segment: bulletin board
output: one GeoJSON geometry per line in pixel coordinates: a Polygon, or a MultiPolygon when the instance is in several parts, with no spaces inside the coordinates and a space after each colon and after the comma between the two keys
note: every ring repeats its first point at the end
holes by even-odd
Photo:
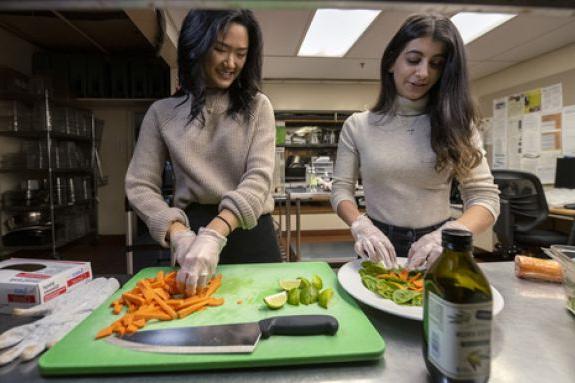
{"type": "Polygon", "coordinates": [[[556,159],[565,156],[575,156],[575,105],[569,106],[563,106],[562,84],[560,83],[546,87],[534,89],[524,92],[500,98],[493,101],[493,116],[491,120],[492,164],[493,169],[515,169],[528,171],[537,175],[543,184],[553,184],[555,177],[556,159]]]}

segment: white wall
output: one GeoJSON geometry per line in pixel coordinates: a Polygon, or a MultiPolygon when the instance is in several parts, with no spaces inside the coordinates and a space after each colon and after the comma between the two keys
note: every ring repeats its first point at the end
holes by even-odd
{"type": "Polygon", "coordinates": [[[124,235],[126,228],[126,217],[124,203],[124,183],[125,175],[133,150],[133,145],[135,126],[135,117],[137,113],[146,111],[150,102],[122,102],[112,103],[104,101],[95,101],[86,106],[94,111],[96,117],[104,121],[104,128],[100,153],[102,162],[103,174],[107,177],[108,183],[98,189],[99,204],[98,208],[99,222],[99,235],[124,235]]]}
{"type": "Polygon", "coordinates": [[[263,86],[263,91],[270,99],[275,110],[278,111],[297,110],[316,111],[346,111],[365,110],[371,107],[375,103],[379,90],[379,83],[375,82],[333,82],[311,81],[264,81],[263,86]]]}
{"type": "Polygon", "coordinates": [[[565,106],[575,104],[575,43],[515,65],[497,73],[481,78],[473,83],[473,91],[475,98],[479,100],[481,111],[484,116],[492,116],[492,103],[494,99],[519,92],[555,84],[560,82],[563,86],[563,101],[565,106]]]}

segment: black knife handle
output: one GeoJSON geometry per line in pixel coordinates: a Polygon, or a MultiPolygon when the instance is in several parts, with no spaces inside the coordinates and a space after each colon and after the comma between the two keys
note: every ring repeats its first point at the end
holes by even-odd
{"type": "Polygon", "coordinates": [[[329,315],[296,315],[292,316],[279,316],[269,318],[259,321],[259,326],[261,330],[262,338],[265,339],[273,335],[334,335],[338,330],[339,325],[337,319],[329,315]]]}

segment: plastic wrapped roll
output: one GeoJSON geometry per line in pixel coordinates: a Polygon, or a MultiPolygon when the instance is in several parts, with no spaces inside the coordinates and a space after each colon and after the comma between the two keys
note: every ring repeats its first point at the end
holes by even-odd
{"type": "Polygon", "coordinates": [[[536,279],[546,281],[561,283],[563,280],[563,271],[561,265],[557,262],[553,260],[548,260],[525,256],[517,255],[515,258],[515,273],[518,278],[536,279]]]}

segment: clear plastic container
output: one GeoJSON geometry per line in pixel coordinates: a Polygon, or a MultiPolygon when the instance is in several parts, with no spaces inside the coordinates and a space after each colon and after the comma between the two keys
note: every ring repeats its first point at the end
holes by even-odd
{"type": "Polygon", "coordinates": [[[566,308],[575,315],[575,246],[554,245],[550,247],[551,251],[550,255],[562,265],[564,273],[564,286],[566,297],[566,308]]]}

